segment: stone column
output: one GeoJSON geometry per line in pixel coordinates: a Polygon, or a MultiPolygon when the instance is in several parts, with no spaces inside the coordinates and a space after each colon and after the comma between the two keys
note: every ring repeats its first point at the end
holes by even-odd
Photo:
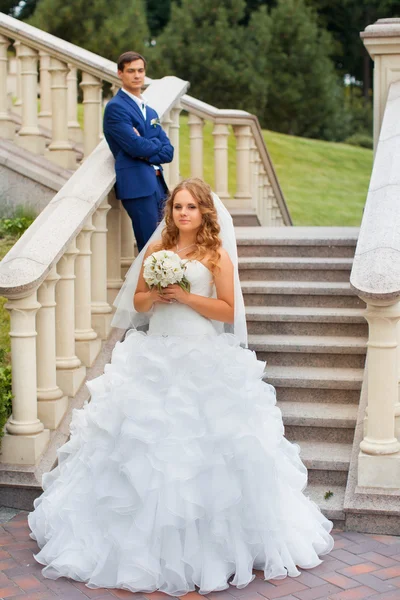
{"type": "Polygon", "coordinates": [[[17,90],[16,95],[16,99],[13,106],[13,112],[17,113],[18,115],[22,115],[22,103],[21,80],[21,63],[19,55],[20,53],[21,42],[15,40],[14,45],[16,56],[16,88],[17,90]]]}
{"type": "Polygon", "coordinates": [[[50,55],[42,51],[39,52],[40,60],[40,111],[38,117],[40,125],[50,130],[52,129],[52,113],[51,84],[51,75],[49,70],[50,66],[50,55]]]}
{"type": "Polygon", "coordinates": [[[86,223],[79,235],[77,237],[77,244],[78,254],[75,261],[75,338],[76,342],[75,347],[77,356],[87,368],[93,364],[101,349],[101,341],[92,327],[91,322],[91,238],[94,231],[91,217],[86,223]]]}
{"type": "Polygon", "coordinates": [[[169,166],[170,176],[170,184],[171,188],[175,187],[179,183],[180,179],[180,162],[179,141],[180,115],[182,108],[179,102],[171,109],[171,121],[169,133],[169,138],[174,149],[174,158],[172,162],[169,166]]]}
{"type": "Polygon", "coordinates": [[[377,146],[389,89],[391,83],[399,80],[400,64],[400,24],[399,19],[394,18],[392,19],[380,19],[375,23],[366,27],[365,31],[361,33],[361,37],[367,50],[374,61],[374,92],[373,96],[374,110],[373,119],[374,123],[373,130],[375,152],[377,146]]]}
{"type": "Polygon", "coordinates": [[[137,250],[132,226],[132,222],[127,212],[123,207],[122,202],[120,202],[121,222],[121,277],[124,278],[134,259],[136,254],[135,250],[137,250]]]}
{"type": "Polygon", "coordinates": [[[107,213],[110,208],[106,198],[94,214],[93,219],[93,224],[95,228],[92,238],[91,279],[91,290],[92,300],[91,304],[92,320],[92,326],[102,340],[107,339],[111,330],[112,310],[111,306],[107,303],[107,213]]]}
{"type": "Polygon", "coordinates": [[[18,134],[17,141],[18,145],[36,154],[43,154],[45,149],[45,139],[41,134],[38,127],[37,92],[38,76],[37,66],[38,60],[38,52],[22,44],[19,48],[19,55],[21,63],[21,84],[22,106],[22,123],[18,134]]]}
{"type": "Polygon", "coordinates": [[[37,407],[36,340],[35,315],[40,306],[37,300],[36,291],[24,298],[16,300],[9,300],[5,306],[10,312],[11,325],[10,330],[12,365],[12,391],[13,395],[12,408],[12,415],[6,425],[6,432],[2,440],[1,457],[3,463],[22,464],[35,464],[44,450],[49,440],[49,431],[38,418],[37,407]]]}
{"type": "Polygon", "coordinates": [[[9,41],[6,37],[0,34],[0,137],[11,140],[13,140],[15,136],[15,124],[11,119],[8,110],[7,79],[8,56],[7,56],[9,41]]]}
{"type": "Polygon", "coordinates": [[[45,157],[66,169],[76,169],[76,157],[72,145],[68,139],[68,134],[67,79],[68,68],[67,64],[55,58],[51,57],[50,65],[51,81],[52,109],[52,140],[45,157]]]}
{"type": "Polygon", "coordinates": [[[121,278],[121,217],[120,202],[116,199],[114,189],[108,194],[108,201],[111,207],[107,217],[107,301],[111,307],[121,287],[123,282],[121,278]]]}
{"type": "Polygon", "coordinates": [[[80,85],[83,90],[84,124],[84,154],[85,158],[91,153],[98,144],[100,140],[101,97],[101,92],[102,80],[87,73],[82,73],[82,81],[80,85]]]}
{"type": "Polygon", "coordinates": [[[400,443],[395,436],[395,406],[398,396],[398,375],[397,324],[400,319],[400,303],[388,305],[375,300],[373,304],[366,298],[367,306],[365,316],[369,325],[368,356],[368,413],[367,432],[360,445],[360,451],[358,465],[358,485],[365,487],[397,487],[400,480],[400,443]]]}
{"type": "Polygon", "coordinates": [[[58,262],[57,268],[60,278],[56,288],[56,347],[57,383],[66,395],[73,397],[81,386],[85,378],[86,370],[75,353],[75,283],[74,264],[78,251],[76,247],[75,241],[73,241],[58,262]]]}
{"type": "Polygon", "coordinates": [[[236,139],[236,191],[235,198],[238,202],[237,206],[241,208],[250,208],[252,205],[251,180],[250,162],[251,156],[251,143],[252,135],[250,126],[244,125],[238,125],[233,127],[234,132],[236,139]]]}
{"type": "Polygon", "coordinates": [[[213,129],[214,143],[214,167],[215,189],[215,193],[219,196],[222,201],[228,200],[230,197],[228,187],[228,147],[229,127],[225,124],[216,122],[213,129]]]}
{"type": "Polygon", "coordinates": [[[188,123],[189,127],[190,147],[190,175],[193,177],[198,177],[203,178],[203,136],[204,120],[192,113],[189,113],[188,123]]]}
{"type": "Polygon", "coordinates": [[[68,103],[68,135],[69,139],[77,143],[82,143],[83,139],[83,133],[77,118],[78,105],[77,100],[77,95],[78,91],[77,86],[77,68],[70,64],[68,64],[69,70],[67,77],[68,103]]]}
{"type": "Polygon", "coordinates": [[[53,266],[45,280],[38,289],[38,299],[41,305],[36,318],[37,328],[37,379],[38,415],[45,427],[53,430],[57,428],[67,410],[68,398],[57,385],[56,368],[56,357],[55,294],[55,286],[60,278],[53,266]]]}
{"type": "MultiPolygon", "coordinates": [[[[164,114],[163,120],[162,122],[162,126],[167,136],[170,137],[170,127],[172,123],[171,115],[169,111],[168,113],[164,114]]],[[[170,182],[170,163],[169,165],[168,163],[163,165],[163,173],[165,181],[168,187],[172,187],[172,184],[170,182]]]]}

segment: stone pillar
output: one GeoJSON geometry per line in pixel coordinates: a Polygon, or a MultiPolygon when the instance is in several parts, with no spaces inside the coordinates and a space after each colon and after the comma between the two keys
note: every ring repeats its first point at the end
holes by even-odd
{"type": "Polygon", "coordinates": [[[203,178],[203,136],[204,120],[192,113],[189,113],[188,123],[189,127],[190,149],[190,173],[191,177],[196,177],[203,178]]]}
{"type": "Polygon", "coordinates": [[[400,443],[400,321],[397,325],[397,355],[398,377],[398,393],[395,400],[395,405],[394,409],[395,415],[395,435],[400,443]]]}
{"type": "Polygon", "coordinates": [[[214,141],[214,167],[215,189],[215,193],[219,196],[222,201],[228,200],[230,197],[228,189],[228,146],[229,128],[226,124],[215,122],[213,131],[214,141]]]}
{"type": "Polygon", "coordinates": [[[102,340],[107,339],[111,330],[112,310],[111,306],[107,303],[107,213],[110,208],[106,198],[93,215],[93,224],[95,228],[92,238],[91,279],[91,292],[92,300],[91,304],[92,320],[92,326],[102,340]]]}
{"type": "Polygon", "coordinates": [[[19,57],[20,52],[21,42],[18,41],[14,42],[14,46],[16,54],[16,99],[13,106],[13,112],[17,113],[18,115],[22,115],[22,103],[21,80],[21,66],[20,55],[19,57]]]}
{"type": "MultiPolygon", "coordinates": [[[[172,123],[171,115],[169,111],[168,113],[164,114],[163,120],[162,122],[162,126],[165,132],[168,137],[170,136],[170,127],[172,123]]],[[[170,163],[169,165],[168,163],[163,165],[163,173],[165,181],[168,187],[172,187],[172,184],[170,182],[170,163]]]]}
{"type": "Polygon", "coordinates": [[[11,119],[8,110],[7,79],[8,68],[8,58],[7,51],[8,53],[9,40],[4,36],[0,34],[0,137],[11,140],[13,140],[15,136],[15,124],[11,119]]]}
{"type": "Polygon", "coordinates": [[[70,64],[68,64],[69,70],[67,75],[68,105],[68,135],[69,139],[77,143],[82,143],[83,139],[83,133],[77,118],[78,105],[77,100],[77,95],[78,91],[77,86],[77,68],[70,64]]]}
{"type": "Polygon", "coordinates": [[[67,410],[68,398],[57,385],[56,368],[56,357],[55,294],[55,286],[60,278],[55,268],[52,268],[47,277],[38,290],[38,299],[41,306],[36,318],[37,328],[37,379],[38,415],[45,427],[53,430],[57,428],[67,410]]]}
{"type": "Polygon", "coordinates": [[[375,300],[373,304],[367,300],[367,309],[365,315],[369,325],[368,356],[368,413],[367,432],[360,445],[360,449],[358,465],[358,485],[365,487],[381,487],[386,488],[397,487],[400,480],[400,443],[395,436],[395,404],[398,398],[398,375],[397,324],[400,319],[400,303],[388,305],[375,300]]]}
{"type": "Polygon", "coordinates": [[[361,33],[361,37],[367,50],[374,61],[374,93],[373,97],[374,109],[373,119],[374,123],[373,131],[375,152],[377,146],[389,89],[392,82],[400,80],[400,23],[399,19],[394,18],[392,19],[380,19],[375,23],[366,27],[365,31],[361,33]]]}
{"type": "Polygon", "coordinates": [[[45,157],[66,169],[76,169],[76,160],[75,153],[71,144],[68,139],[68,135],[67,78],[68,68],[67,64],[55,58],[51,57],[50,65],[51,81],[52,109],[52,140],[45,157]]]}
{"type": "Polygon", "coordinates": [[[250,126],[244,125],[238,125],[233,127],[233,129],[236,139],[236,189],[235,200],[238,201],[237,206],[241,208],[250,208],[252,204],[251,177],[250,163],[251,157],[251,143],[252,135],[250,126]]]}
{"type": "Polygon", "coordinates": [[[50,66],[50,55],[42,51],[39,52],[40,60],[40,111],[38,117],[40,125],[50,130],[52,129],[52,113],[51,84],[51,75],[49,70],[50,66]]]}
{"type": "Polygon", "coordinates": [[[92,327],[91,322],[91,239],[94,230],[91,217],[86,223],[77,238],[77,245],[78,253],[75,263],[75,338],[76,342],[75,347],[77,356],[86,367],[90,367],[94,362],[100,351],[101,347],[101,341],[92,327]]]}
{"type": "Polygon", "coordinates": [[[175,187],[179,183],[180,179],[180,162],[179,141],[180,115],[182,108],[179,102],[171,109],[171,121],[169,133],[169,137],[172,145],[174,148],[174,158],[172,162],[169,166],[170,174],[170,184],[171,188],[175,187]]]}
{"type": "Polygon", "coordinates": [[[17,141],[18,145],[36,154],[43,154],[45,149],[45,139],[41,134],[38,127],[37,93],[38,75],[37,67],[38,59],[38,52],[22,44],[19,48],[19,55],[21,63],[21,84],[22,106],[22,123],[18,134],[17,141]]]}
{"type": "Polygon", "coordinates": [[[82,81],[80,85],[83,90],[84,124],[84,154],[85,158],[91,153],[98,144],[100,140],[101,97],[101,93],[102,81],[98,78],[87,73],[82,73],[82,81]]]}
{"type": "Polygon", "coordinates": [[[127,212],[123,207],[122,203],[120,201],[121,223],[121,277],[124,278],[132,263],[135,257],[136,253],[135,239],[133,231],[132,222],[127,212]]]}
{"type": "Polygon", "coordinates": [[[74,264],[78,251],[76,247],[75,240],[69,246],[64,254],[58,261],[57,268],[60,278],[56,288],[56,347],[57,383],[66,395],[73,397],[81,386],[85,378],[86,370],[75,353],[75,283],[74,264]]]}
{"type": "Polygon", "coordinates": [[[107,217],[107,301],[111,307],[123,283],[121,276],[121,217],[120,202],[116,199],[114,189],[108,194],[108,201],[111,207],[107,217]]]}
{"type": "Polygon", "coordinates": [[[11,323],[10,331],[12,364],[12,391],[13,395],[12,408],[12,415],[6,425],[6,432],[2,440],[1,457],[3,463],[22,464],[35,464],[44,450],[49,440],[49,431],[38,418],[37,407],[36,342],[35,315],[40,306],[37,300],[36,291],[24,298],[16,300],[9,300],[5,306],[9,310],[11,323]]]}

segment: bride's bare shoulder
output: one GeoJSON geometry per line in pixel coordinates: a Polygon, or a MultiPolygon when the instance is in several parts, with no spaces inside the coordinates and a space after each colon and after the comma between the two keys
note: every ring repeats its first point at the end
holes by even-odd
{"type": "Polygon", "coordinates": [[[160,249],[161,240],[157,240],[149,244],[145,254],[145,257],[149,256],[149,255],[156,250],[160,249]]]}

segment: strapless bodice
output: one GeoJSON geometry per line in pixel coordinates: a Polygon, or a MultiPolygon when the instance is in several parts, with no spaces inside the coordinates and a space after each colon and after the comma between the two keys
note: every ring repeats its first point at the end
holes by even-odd
{"type": "MultiPolygon", "coordinates": [[[[212,321],[204,317],[191,308],[183,304],[179,303],[164,304],[158,303],[153,307],[153,312],[150,318],[148,335],[216,335],[217,333],[212,321]]],[[[215,289],[212,274],[208,268],[202,263],[196,260],[192,260],[187,262],[186,275],[191,285],[191,293],[207,297],[211,297],[215,295],[215,289]]]]}

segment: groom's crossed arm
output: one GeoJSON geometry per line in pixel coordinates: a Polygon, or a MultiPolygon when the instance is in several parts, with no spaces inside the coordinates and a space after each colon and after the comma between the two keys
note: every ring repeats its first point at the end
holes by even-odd
{"type": "MultiPolygon", "coordinates": [[[[162,150],[163,146],[163,142],[157,137],[150,139],[137,135],[134,131],[131,123],[131,119],[128,113],[118,105],[114,104],[107,104],[104,117],[104,132],[106,136],[108,135],[114,139],[122,148],[125,152],[134,158],[138,158],[142,157],[148,160],[162,150]]],[[[164,132],[166,138],[168,139],[164,132]]]]}

